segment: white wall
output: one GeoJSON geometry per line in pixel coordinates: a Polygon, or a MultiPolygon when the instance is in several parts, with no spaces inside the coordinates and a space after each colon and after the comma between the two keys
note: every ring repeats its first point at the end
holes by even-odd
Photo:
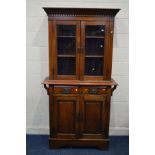
{"type": "Polygon", "coordinates": [[[120,8],[121,10],[117,15],[115,19],[114,49],[113,50],[113,66],[112,75],[115,80],[119,83],[117,90],[113,94],[111,106],[110,135],[128,135],[129,120],[128,107],[129,100],[128,95],[128,88],[129,90],[128,81],[128,24],[129,26],[128,17],[128,0],[27,0],[27,134],[49,134],[48,114],[49,116],[48,107],[48,97],[41,83],[48,74],[48,24],[47,17],[42,7],[80,7],[113,8],[120,8]]]}

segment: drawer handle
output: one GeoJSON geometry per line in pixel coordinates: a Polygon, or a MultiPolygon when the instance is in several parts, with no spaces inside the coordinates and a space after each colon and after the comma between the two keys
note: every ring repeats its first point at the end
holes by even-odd
{"type": "Polygon", "coordinates": [[[90,92],[89,90],[90,94],[97,94],[97,88],[92,88],[91,90],[90,88],[90,92]]]}
{"type": "Polygon", "coordinates": [[[64,88],[63,91],[64,94],[69,94],[70,92],[70,88],[64,88]]]}

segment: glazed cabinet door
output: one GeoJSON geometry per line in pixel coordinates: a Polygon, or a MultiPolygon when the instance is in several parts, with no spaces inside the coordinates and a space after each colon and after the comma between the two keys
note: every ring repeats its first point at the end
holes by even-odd
{"type": "Polygon", "coordinates": [[[106,96],[98,95],[84,95],[83,97],[83,101],[81,107],[81,113],[82,117],[81,126],[81,134],[83,138],[105,138],[107,134],[107,130],[108,110],[108,104],[106,100],[106,96]]]}
{"type": "Polygon", "coordinates": [[[54,106],[53,110],[54,110],[53,114],[54,120],[54,137],[59,138],[76,138],[79,130],[79,125],[77,121],[77,116],[79,112],[79,101],[78,97],[71,96],[67,95],[69,96],[54,96],[54,106]]]}
{"type": "Polygon", "coordinates": [[[88,80],[101,80],[106,79],[106,65],[105,67],[106,61],[106,56],[108,49],[108,40],[107,42],[108,36],[108,30],[109,22],[107,21],[82,21],[81,24],[81,48],[82,48],[80,64],[81,64],[80,68],[81,72],[81,79],[88,80]]]}
{"type": "Polygon", "coordinates": [[[56,58],[50,61],[54,61],[53,68],[54,79],[66,80],[64,79],[71,80],[78,79],[79,77],[79,59],[80,41],[80,22],[78,21],[54,21],[53,24],[53,33],[54,33],[52,41],[54,41],[52,49],[53,48],[51,52],[54,52],[53,58],[56,58]]]}

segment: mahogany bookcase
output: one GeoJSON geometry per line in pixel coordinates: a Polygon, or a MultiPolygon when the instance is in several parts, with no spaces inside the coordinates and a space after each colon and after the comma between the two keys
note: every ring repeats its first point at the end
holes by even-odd
{"type": "Polygon", "coordinates": [[[44,86],[49,96],[49,122],[50,126],[49,147],[54,149],[65,146],[96,147],[103,149],[108,149],[109,143],[109,131],[110,109],[110,102],[113,91],[117,88],[117,83],[111,78],[112,64],[113,35],[114,31],[114,18],[119,9],[72,8],[43,8],[48,16],[49,47],[49,77],[43,81],[44,86]]]}

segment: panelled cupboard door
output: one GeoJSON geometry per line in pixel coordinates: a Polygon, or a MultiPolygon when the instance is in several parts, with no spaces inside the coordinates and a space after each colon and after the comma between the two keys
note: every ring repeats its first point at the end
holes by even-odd
{"type": "Polygon", "coordinates": [[[108,40],[108,34],[109,22],[107,21],[81,21],[81,45],[82,53],[81,51],[80,61],[81,79],[88,80],[103,80],[105,75],[106,75],[106,68],[105,64],[106,59],[106,55],[108,51],[108,43],[107,38],[108,40]]]}
{"type": "Polygon", "coordinates": [[[60,138],[76,138],[79,130],[79,124],[78,124],[76,116],[78,115],[79,109],[79,101],[78,97],[70,96],[54,96],[54,130],[55,137],[60,138]]]}
{"type": "Polygon", "coordinates": [[[107,111],[108,113],[106,98],[107,98],[106,96],[98,95],[84,95],[83,97],[83,101],[81,106],[83,117],[80,128],[81,128],[82,137],[85,138],[104,138],[106,135],[106,129],[107,111]]]}
{"type": "Polygon", "coordinates": [[[52,60],[56,62],[55,63],[53,68],[54,70],[54,79],[67,79],[65,80],[78,79],[79,77],[79,59],[80,41],[80,22],[78,21],[54,21],[53,24],[54,25],[53,32],[53,39],[52,41],[56,43],[53,43],[53,49],[55,60],[52,60]]]}

